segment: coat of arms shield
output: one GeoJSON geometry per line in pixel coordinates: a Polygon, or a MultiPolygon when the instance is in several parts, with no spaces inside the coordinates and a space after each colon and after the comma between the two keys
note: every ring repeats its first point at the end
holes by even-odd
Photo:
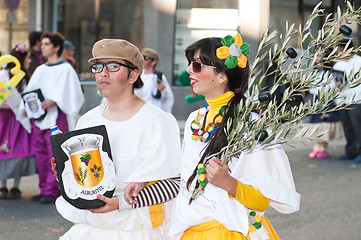
{"type": "Polygon", "coordinates": [[[101,194],[111,198],[115,189],[115,174],[114,165],[112,160],[109,142],[105,127],[104,125],[94,127],[72,131],[55,135],[52,135],[50,139],[54,156],[56,162],[58,175],[62,196],[70,203],[77,208],[84,209],[97,208],[104,205],[105,203],[96,198],[97,194],[101,194]]]}

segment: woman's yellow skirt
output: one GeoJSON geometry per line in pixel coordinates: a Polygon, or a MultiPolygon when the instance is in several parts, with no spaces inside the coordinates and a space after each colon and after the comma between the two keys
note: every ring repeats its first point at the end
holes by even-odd
{"type": "MultiPolygon", "coordinates": [[[[216,221],[213,220],[211,221],[194,226],[192,226],[186,230],[182,236],[181,240],[250,240],[249,233],[246,238],[242,233],[228,230],[228,229],[216,221]]],[[[265,227],[268,233],[271,240],[278,240],[280,239],[270,223],[268,219],[263,217],[261,222],[263,227],[265,227]]]]}

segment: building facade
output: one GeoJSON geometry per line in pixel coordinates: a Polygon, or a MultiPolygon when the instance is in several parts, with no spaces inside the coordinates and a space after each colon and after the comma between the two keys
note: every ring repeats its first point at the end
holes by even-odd
{"type": "MultiPolygon", "coordinates": [[[[178,74],[186,69],[188,64],[184,56],[184,48],[199,38],[209,36],[223,36],[240,32],[245,41],[250,44],[249,60],[254,58],[261,37],[268,27],[282,32],[285,28],[286,20],[290,23],[302,24],[319,0],[177,0],[43,0],[27,0],[11,1],[0,1],[0,52],[7,53],[16,43],[27,43],[27,33],[32,30],[53,31],[60,32],[76,46],[75,55],[78,61],[82,80],[89,80],[91,77],[87,61],[91,56],[91,49],[94,42],[103,38],[122,38],[130,41],[140,48],[149,47],[157,50],[161,54],[161,59],[158,65],[159,70],[165,73],[171,85],[175,95],[175,104],[173,108],[173,113],[177,119],[184,120],[191,111],[199,108],[200,102],[189,104],[185,101],[185,96],[191,92],[188,87],[180,86],[178,79],[178,74]],[[15,10],[9,8],[9,2],[20,2],[15,10]]],[[[90,81],[84,81],[84,87],[87,100],[82,112],[97,104],[100,99],[96,94],[94,83],[90,81]]],[[[342,0],[323,0],[322,7],[329,13],[336,11],[337,6],[344,8],[346,3],[342,0]]],[[[358,28],[360,26],[352,26],[357,44],[360,38],[358,28]]],[[[313,26],[316,32],[322,23],[322,19],[313,26]]],[[[356,7],[360,7],[360,0],[351,1],[356,7]]]]}

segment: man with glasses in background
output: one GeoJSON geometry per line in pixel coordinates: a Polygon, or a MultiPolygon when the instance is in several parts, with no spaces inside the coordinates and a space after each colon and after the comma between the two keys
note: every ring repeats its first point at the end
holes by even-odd
{"type": "Polygon", "coordinates": [[[141,75],[144,85],[142,88],[136,90],[135,93],[140,97],[146,100],[151,102],[163,110],[167,112],[171,113],[174,102],[174,95],[169,84],[165,75],[157,70],[157,64],[160,60],[160,56],[158,52],[150,48],[144,48],[141,52],[144,57],[144,69],[141,75]]]}

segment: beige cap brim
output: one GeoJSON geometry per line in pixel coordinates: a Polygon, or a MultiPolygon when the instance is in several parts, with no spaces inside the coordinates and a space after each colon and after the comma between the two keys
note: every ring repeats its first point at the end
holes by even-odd
{"type": "Polygon", "coordinates": [[[125,60],[127,59],[122,57],[116,56],[102,56],[100,57],[95,57],[88,60],[89,63],[91,64],[95,64],[97,60],[102,59],[118,59],[125,60]]]}

